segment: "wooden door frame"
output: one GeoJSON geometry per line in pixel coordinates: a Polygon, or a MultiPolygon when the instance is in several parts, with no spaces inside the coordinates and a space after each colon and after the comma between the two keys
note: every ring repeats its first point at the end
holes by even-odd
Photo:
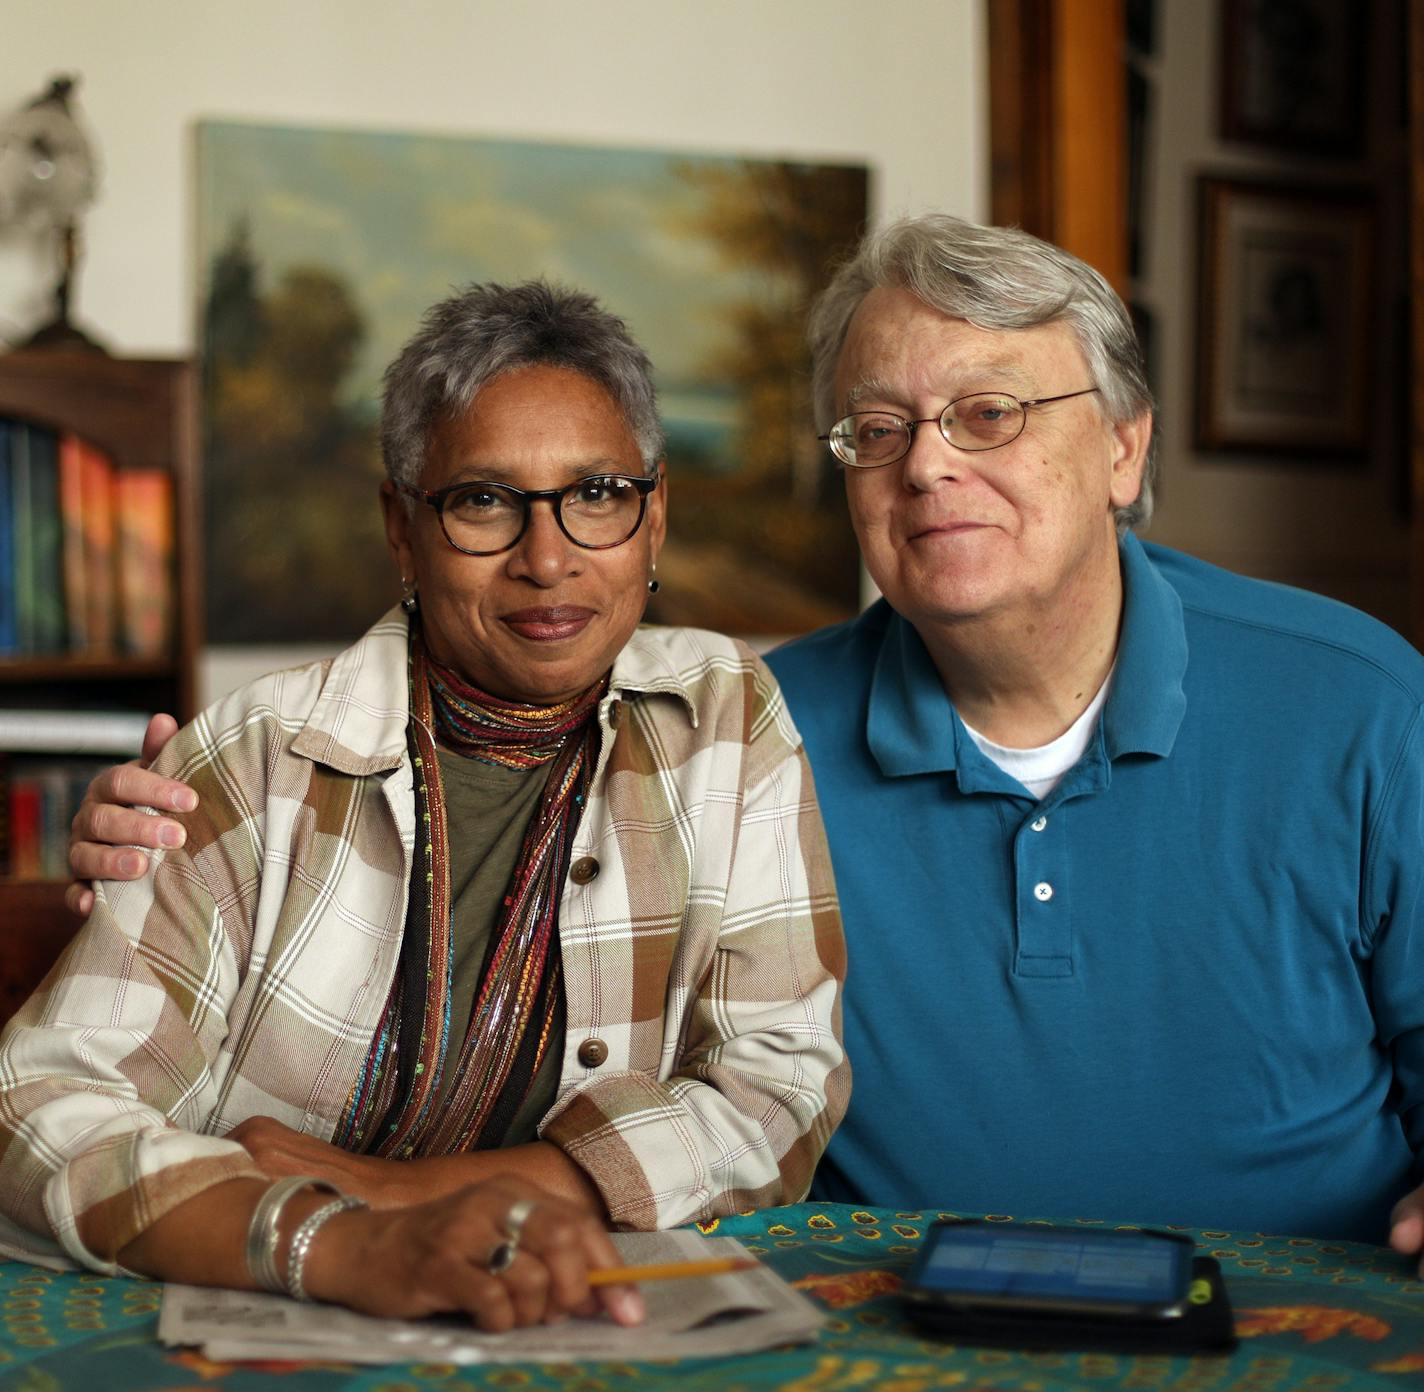
{"type": "Polygon", "coordinates": [[[1408,19],[1409,74],[1408,84],[1410,193],[1409,198],[1409,273],[1411,290],[1409,394],[1413,532],[1411,593],[1413,616],[1414,643],[1424,650],[1424,0],[1409,0],[1408,19]]]}
{"type": "Polygon", "coordinates": [[[1095,266],[1126,299],[1128,286],[1126,79],[1124,63],[1125,21],[1123,0],[986,0],[991,152],[991,220],[997,224],[1014,224],[1063,247],[1095,266]]]}

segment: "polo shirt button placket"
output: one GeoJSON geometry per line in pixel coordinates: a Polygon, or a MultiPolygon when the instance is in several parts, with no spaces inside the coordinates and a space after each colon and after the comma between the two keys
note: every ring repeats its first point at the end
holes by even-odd
{"type": "Polygon", "coordinates": [[[1035,809],[1020,825],[1015,841],[1016,921],[1015,976],[1031,978],[1060,978],[1073,975],[1072,917],[1068,910],[1070,866],[1066,858],[1068,848],[1062,833],[1066,828],[1055,826],[1055,837],[1044,836],[1052,819],[1048,813],[1035,809]]]}

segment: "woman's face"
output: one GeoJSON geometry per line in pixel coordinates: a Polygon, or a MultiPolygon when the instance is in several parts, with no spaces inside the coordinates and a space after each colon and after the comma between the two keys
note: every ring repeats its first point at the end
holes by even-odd
{"type": "MultiPolygon", "coordinates": [[[[491,556],[469,556],[449,545],[433,507],[417,503],[412,518],[389,480],[381,488],[388,540],[402,574],[417,584],[425,641],[433,659],[494,696],[534,704],[554,704],[579,694],[606,673],[643,616],[649,580],[665,534],[665,480],[650,494],[641,528],[627,543],[603,551],[578,548],[562,533],[549,502],[535,502],[524,536],[510,550],[491,556]]],[[[506,372],[483,387],[465,415],[443,421],[432,433],[420,486],[430,492],[461,482],[497,482],[528,490],[561,488],[589,475],[646,473],[635,439],[614,398],[590,378],[567,368],[532,365],[506,372]]]]}

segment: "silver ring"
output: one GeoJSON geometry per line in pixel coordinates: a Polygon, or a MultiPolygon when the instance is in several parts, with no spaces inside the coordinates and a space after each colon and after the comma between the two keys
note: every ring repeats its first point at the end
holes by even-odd
{"type": "Polygon", "coordinates": [[[500,1275],[509,1269],[515,1261],[523,1228],[536,1205],[534,1201],[524,1199],[514,1202],[508,1211],[501,1225],[507,1239],[492,1250],[486,1266],[491,1275],[500,1275]]]}
{"type": "Polygon", "coordinates": [[[493,1250],[487,1264],[487,1270],[492,1275],[501,1275],[511,1267],[515,1260],[518,1246],[517,1239],[498,1244],[493,1250]]]}
{"type": "Polygon", "coordinates": [[[511,1243],[517,1246],[525,1224],[536,1206],[534,1200],[522,1199],[513,1204],[503,1220],[502,1228],[511,1243]]]}

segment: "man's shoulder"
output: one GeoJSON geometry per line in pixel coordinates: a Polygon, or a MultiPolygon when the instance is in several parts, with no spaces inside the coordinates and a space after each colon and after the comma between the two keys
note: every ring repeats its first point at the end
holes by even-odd
{"type": "Polygon", "coordinates": [[[841,685],[854,680],[858,672],[864,672],[867,678],[882,645],[887,627],[894,620],[894,612],[884,599],[880,599],[856,617],[791,640],[767,653],[766,661],[790,698],[793,689],[812,691],[830,679],[841,685]]]}
{"type": "Polygon", "coordinates": [[[1299,660],[1310,660],[1366,681],[1370,675],[1397,688],[1411,701],[1424,704],[1424,656],[1389,626],[1344,603],[1288,585],[1246,577],[1178,551],[1150,542],[1142,546],[1154,569],[1179,595],[1193,645],[1202,642],[1220,643],[1234,654],[1257,651],[1268,661],[1284,651],[1293,651],[1299,660]]]}

